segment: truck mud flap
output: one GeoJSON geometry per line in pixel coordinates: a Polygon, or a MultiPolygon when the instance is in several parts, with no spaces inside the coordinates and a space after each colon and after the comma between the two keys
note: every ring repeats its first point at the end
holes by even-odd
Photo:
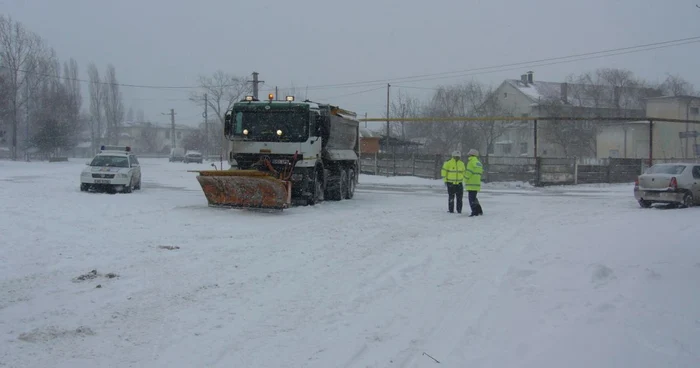
{"type": "Polygon", "coordinates": [[[254,170],[211,170],[209,171],[200,171],[197,179],[200,184],[210,206],[237,208],[281,210],[289,207],[291,200],[291,183],[274,178],[262,172],[254,170]]]}

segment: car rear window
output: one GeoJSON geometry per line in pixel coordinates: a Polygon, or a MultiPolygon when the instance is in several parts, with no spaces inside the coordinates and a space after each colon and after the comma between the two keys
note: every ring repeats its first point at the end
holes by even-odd
{"type": "Polygon", "coordinates": [[[685,169],[685,165],[657,165],[650,167],[647,171],[648,174],[665,174],[678,175],[682,173],[685,169]]]}

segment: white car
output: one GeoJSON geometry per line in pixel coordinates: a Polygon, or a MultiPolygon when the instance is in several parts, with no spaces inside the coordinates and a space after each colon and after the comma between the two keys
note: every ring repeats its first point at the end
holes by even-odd
{"type": "Polygon", "coordinates": [[[102,146],[100,151],[91,161],[87,163],[88,167],[81,172],[80,191],[96,190],[117,191],[126,193],[130,193],[141,188],[141,169],[138,160],[131,150],[129,146],[102,146]]]}

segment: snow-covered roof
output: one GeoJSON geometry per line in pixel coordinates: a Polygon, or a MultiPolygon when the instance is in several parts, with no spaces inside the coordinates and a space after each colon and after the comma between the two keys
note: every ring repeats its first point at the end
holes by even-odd
{"type": "MultiPolygon", "coordinates": [[[[585,84],[539,81],[536,80],[531,83],[515,79],[508,79],[506,82],[532,100],[533,104],[554,100],[559,101],[563,101],[563,89],[566,88],[566,99],[565,103],[577,107],[600,108],[615,108],[614,99],[614,88],[610,86],[590,85],[585,84]]],[[[650,95],[651,89],[645,88],[627,88],[621,91],[621,97],[620,106],[627,109],[642,109],[642,107],[637,105],[642,98],[650,95]]]]}
{"type": "Polygon", "coordinates": [[[364,138],[375,137],[376,133],[366,128],[362,127],[360,127],[360,136],[364,138]]]}

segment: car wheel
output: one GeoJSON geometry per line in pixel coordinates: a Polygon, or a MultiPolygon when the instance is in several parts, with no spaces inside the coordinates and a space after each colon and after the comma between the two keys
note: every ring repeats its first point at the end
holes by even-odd
{"type": "Polygon", "coordinates": [[[639,202],[638,202],[641,208],[650,208],[652,206],[652,202],[643,200],[639,200],[639,202]]]}
{"type": "Polygon", "coordinates": [[[86,183],[81,183],[80,188],[80,189],[82,192],[86,192],[89,191],[90,187],[90,184],[86,183]]]}
{"type": "Polygon", "coordinates": [[[683,200],[680,207],[683,208],[687,208],[692,207],[694,203],[694,199],[691,193],[686,193],[683,198],[683,200]]]}

